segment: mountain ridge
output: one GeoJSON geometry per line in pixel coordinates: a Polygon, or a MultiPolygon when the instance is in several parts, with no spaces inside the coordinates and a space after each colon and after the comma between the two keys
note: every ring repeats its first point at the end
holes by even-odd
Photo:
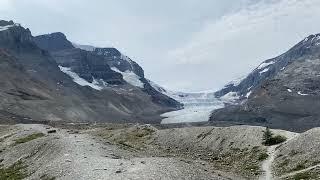
{"type": "Polygon", "coordinates": [[[213,112],[210,119],[211,122],[218,121],[231,121],[249,124],[254,124],[296,131],[303,131],[320,125],[318,110],[319,106],[320,88],[319,84],[320,78],[319,72],[320,48],[320,34],[315,34],[307,37],[298,43],[286,52],[275,58],[269,59],[263,62],[256,68],[244,79],[237,85],[229,84],[223,89],[217,92],[216,95],[222,97],[226,94],[231,93],[236,93],[239,97],[238,105],[233,105],[213,112]]]}
{"type": "MultiPolygon", "coordinates": [[[[103,62],[103,57],[79,50],[75,50],[70,46],[60,46],[59,41],[53,46],[46,46],[51,52],[38,47],[36,40],[32,35],[30,30],[12,22],[14,21],[0,21],[0,48],[3,54],[7,54],[9,56],[1,56],[1,62],[6,58],[11,57],[10,63],[14,59],[16,64],[8,63],[0,63],[0,65],[3,70],[0,74],[3,78],[0,78],[0,95],[3,100],[0,104],[1,121],[4,122],[52,121],[85,122],[93,121],[104,122],[130,122],[153,123],[161,121],[160,113],[174,110],[181,105],[175,101],[165,97],[158,99],[158,103],[153,99],[160,95],[156,94],[152,97],[141,89],[126,83],[122,78],[121,73],[115,72],[103,62]],[[65,49],[71,52],[76,51],[71,57],[82,61],[89,64],[78,63],[72,64],[76,67],[84,67],[79,69],[78,73],[87,68],[90,70],[97,70],[93,74],[98,77],[118,80],[124,83],[117,85],[109,85],[101,91],[93,88],[76,83],[74,77],[61,71],[60,65],[52,54],[61,51],[61,49],[65,49]],[[5,73],[14,74],[10,76],[4,76],[5,73]],[[95,62],[97,66],[89,66],[94,64],[95,62]],[[22,72],[17,73],[18,69],[22,72]]],[[[88,71],[83,71],[81,79],[85,80],[88,71]]],[[[64,35],[58,34],[60,38],[64,39],[64,35]]],[[[93,78],[90,83],[95,83],[93,78]]],[[[88,82],[91,76],[87,76],[88,82]]],[[[72,68],[69,72],[73,72],[72,68]]]]}

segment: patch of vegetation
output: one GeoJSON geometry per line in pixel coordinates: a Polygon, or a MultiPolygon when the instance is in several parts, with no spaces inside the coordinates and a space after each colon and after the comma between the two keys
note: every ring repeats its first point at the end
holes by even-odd
{"type": "Polygon", "coordinates": [[[299,152],[295,150],[291,150],[289,154],[289,156],[294,156],[298,154],[299,152]]]}
{"type": "Polygon", "coordinates": [[[251,171],[252,173],[253,171],[255,175],[258,175],[260,170],[260,166],[258,165],[249,165],[245,167],[245,170],[249,171],[250,172],[251,171]]]}
{"type": "Polygon", "coordinates": [[[306,169],[306,168],[305,164],[299,164],[291,171],[297,171],[301,170],[306,169]]]}
{"type": "Polygon", "coordinates": [[[121,145],[125,148],[134,149],[143,149],[146,145],[148,140],[154,132],[155,130],[151,128],[147,127],[137,127],[133,128],[125,129],[120,130],[108,131],[103,132],[102,136],[107,139],[114,143],[121,145]]]}
{"type": "Polygon", "coordinates": [[[296,180],[308,180],[317,179],[317,175],[306,172],[302,173],[299,173],[293,176],[293,179],[296,180]]]}
{"type": "Polygon", "coordinates": [[[266,146],[271,146],[275,145],[280,144],[286,141],[287,139],[286,137],[279,135],[274,136],[270,129],[269,130],[268,126],[264,132],[263,137],[263,144],[266,146]]]}
{"type": "Polygon", "coordinates": [[[284,167],[289,165],[290,160],[289,159],[285,159],[281,164],[280,162],[280,167],[284,167]]]}
{"type": "Polygon", "coordinates": [[[25,137],[21,138],[15,140],[15,145],[25,143],[44,136],[46,135],[42,133],[35,133],[30,135],[29,135],[25,137]]]}
{"type": "Polygon", "coordinates": [[[258,159],[259,161],[263,161],[267,159],[269,156],[268,154],[264,152],[264,153],[259,154],[258,159]]]}
{"type": "Polygon", "coordinates": [[[40,180],[54,180],[57,178],[53,177],[50,176],[46,174],[44,176],[43,174],[40,178],[40,180]]]}
{"type": "Polygon", "coordinates": [[[0,166],[0,179],[3,180],[20,180],[26,178],[28,176],[25,171],[25,168],[28,166],[23,165],[22,161],[19,161],[14,164],[6,168],[2,166],[0,166]]]}

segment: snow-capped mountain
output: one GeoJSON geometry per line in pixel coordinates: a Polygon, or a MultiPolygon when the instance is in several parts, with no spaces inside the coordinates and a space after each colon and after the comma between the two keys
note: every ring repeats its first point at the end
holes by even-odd
{"type": "Polygon", "coordinates": [[[153,102],[167,108],[175,109],[179,109],[183,106],[173,99],[155,90],[144,77],[144,70],[135,62],[115,48],[104,48],[78,45],[69,41],[62,33],[54,33],[50,34],[35,37],[35,41],[40,47],[49,51],[59,65],[63,68],[69,68],[67,74],[74,78],[76,74],[87,82],[79,85],[87,85],[90,87],[94,87],[98,86],[99,89],[117,88],[114,86],[129,86],[126,88],[130,90],[137,89],[145,93],[150,96],[153,102]],[[58,51],[57,48],[50,48],[53,46],[42,46],[48,39],[53,42],[58,41],[62,46],[58,51]],[[52,37],[58,37],[58,39],[52,40],[52,37]],[[65,45],[67,44],[72,44],[72,47],[65,45]],[[81,48],[76,48],[73,46],[79,47],[81,48]]]}
{"type": "Polygon", "coordinates": [[[211,121],[230,121],[255,124],[255,123],[267,125],[276,128],[302,130],[314,127],[320,125],[320,114],[318,110],[320,106],[319,102],[320,96],[320,33],[315,35],[311,35],[301,41],[287,52],[275,58],[264,61],[245,78],[240,83],[227,85],[226,87],[216,93],[219,98],[229,93],[236,93],[242,99],[248,98],[248,101],[243,101],[240,105],[227,107],[223,109],[215,111],[211,117],[211,121]]]}
{"type": "Polygon", "coordinates": [[[53,121],[67,121],[86,122],[90,121],[111,122],[128,122],[159,123],[161,120],[160,114],[169,111],[181,108],[181,104],[174,100],[154,90],[141,75],[144,71],[132,62],[127,62],[128,58],[123,56],[115,49],[102,48],[106,51],[114,52],[120,54],[111,56],[103,54],[99,54],[95,51],[88,51],[73,47],[72,43],[66,39],[65,35],[61,33],[56,33],[33,37],[30,30],[19,25],[11,21],[0,21],[0,94],[1,98],[0,107],[0,121],[8,122],[53,121]],[[117,66],[108,66],[116,62],[122,62],[117,66]],[[134,72],[135,76],[127,71],[127,67],[134,72]],[[119,71],[114,71],[116,67],[119,71]]]}
{"type": "Polygon", "coordinates": [[[218,97],[221,97],[229,93],[236,93],[239,97],[241,99],[247,98],[251,95],[252,91],[267,80],[273,78],[277,74],[285,70],[286,67],[298,58],[302,57],[315,52],[317,48],[320,44],[320,35],[319,34],[315,35],[311,35],[307,37],[292,48],[287,52],[275,58],[264,61],[247,76],[236,81],[228,84],[222,89],[214,94],[218,97]]]}

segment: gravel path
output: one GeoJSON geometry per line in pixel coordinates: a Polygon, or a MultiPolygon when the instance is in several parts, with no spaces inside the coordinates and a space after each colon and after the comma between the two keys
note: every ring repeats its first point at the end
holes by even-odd
{"type": "MultiPolygon", "coordinates": [[[[274,161],[276,156],[277,149],[281,144],[277,145],[276,145],[268,147],[267,151],[268,157],[262,164],[262,171],[264,172],[262,175],[259,179],[260,180],[269,180],[277,179],[279,178],[274,177],[272,168],[273,166],[274,161]]],[[[296,133],[286,131],[278,130],[272,130],[277,134],[282,135],[286,137],[287,137],[287,141],[285,143],[295,138],[298,134],[296,133]]]]}
{"type": "Polygon", "coordinates": [[[272,165],[275,158],[276,148],[280,145],[274,145],[276,146],[272,146],[268,147],[267,152],[268,156],[267,160],[264,161],[262,165],[262,169],[264,172],[264,173],[260,179],[261,180],[270,180],[274,179],[272,169],[272,165]]]}
{"type": "Polygon", "coordinates": [[[14,147],[12,150],[4,152],[5,162],[14,162],[19,159],[25,159],[28,168],[33,174],[26,179],[38,179],[43,176],[50,177],[54,177],[57,179],[70,180],[74,179],[83,180],[94,179],[92,180],[107,179],[117,180],[130,179],[148,179],[152,180],[169,179],[192,179],[196,180],[201,179],[211,179],[215,180],[234,179],[232,178],[224,178],[225,174],[214,171],[208,166],[199,162],[190,162],[179,158],[159,157],[138,157],[129,152],[110,144],[105,144],[98,140],[88,134],[82,133],[73,133],[67,130],[61,129],[57,129],[57,133],[47,134],[49,127],[44,125],[17,125],[19,132],[16,132],[15,139],[19,136],[24,136],[31,133],[40,132],[45,133],[46,136],[14,147]]]}

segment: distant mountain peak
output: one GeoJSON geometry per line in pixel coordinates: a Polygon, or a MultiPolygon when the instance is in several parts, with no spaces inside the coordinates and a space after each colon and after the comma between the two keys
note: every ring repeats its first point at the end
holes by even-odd
{"type": "Polygon", "coordinates": [[[73,44],[69,41],[63,33],[59,32],[54,32],[56,33],[52,33],[38,36],[34,37],[34,40],[38,46],[45,50],[50,51],[58,51],[68,49],[72,49],[74,48],[73,44]]]}

